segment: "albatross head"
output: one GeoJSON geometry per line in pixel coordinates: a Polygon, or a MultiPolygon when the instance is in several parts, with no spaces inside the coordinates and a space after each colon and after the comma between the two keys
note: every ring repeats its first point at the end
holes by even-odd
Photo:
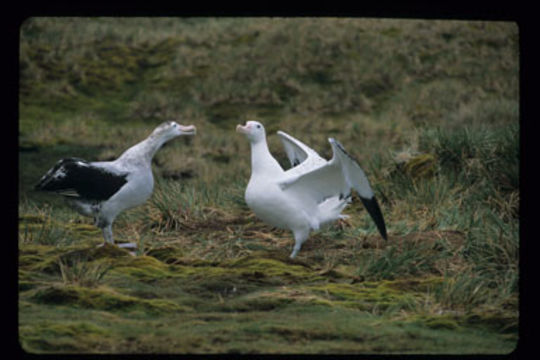
{"type": "Polygon", "coordinates": [[[178,136],[185,135],[195,135],[196,129],[194,125],[190,125],[186,126],[178,124],[174,121],[168,121],[161,124],[153,131],[152,136],[157,137],[162,137],[168,140],[178,136]]]}
{"type": "Polygon", "coordinates": [[[237,125],[236,131],[243,134],[247,137],[250,142],[255,143],[265,139],[266,136],[264,126],[260,123],[256,121],[247,121],[245,125],[237,125]]]}

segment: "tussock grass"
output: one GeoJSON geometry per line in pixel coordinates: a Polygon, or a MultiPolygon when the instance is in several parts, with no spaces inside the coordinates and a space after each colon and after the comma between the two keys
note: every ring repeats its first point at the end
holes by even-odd
{"type": "Polygon", "coordinates": [[[517,25],[504,22],[325,18],[60,18],[30,18],[21,26],[19,130],[19,284],[21,344],[32,352],[231,352],[503,353],[511,351],[517,340],[519,259],[519,69],[517,25]],[[249,119],[258,119],[266,125],[270,150],[285,168],[289,162],[274,131],[282,129],[314,148],[322,157],[331,158],[328,137],[336,137],[366,170],[385,217],[390,240],[384,243],[357,196],[344,212],[352,217],[312,235],[294,262],[287,258],[294,241],[289,232],[271,228],[255,218],[244,202],[244,190],[250,175],[248,143],[234,132],[235,125],[249,119]],[[115,238],[139,243],[135,259],[122,249],[94,248],[103,238],[90,219],[75,214],[59,200],[29,189],[60,157],[77,156],[93,160],[109,160],[148,135],[159,122],[171,119],[198,126],[196,137],[171,141],[154,159],[155,191],[148,203],[120,215],[114,226],[115,238]]]}
{"type": "Polygon", "coordinates": [[[70,260],[60,258],[58,262],[62,278],[64,284],[76,284],[85,287],[94,287],[98,285],[107,272],[111,267],[111,265],[106,263],[94,263],[90,264],[87,259],[82,258],[74,259],[68,259],[70,260]]]}

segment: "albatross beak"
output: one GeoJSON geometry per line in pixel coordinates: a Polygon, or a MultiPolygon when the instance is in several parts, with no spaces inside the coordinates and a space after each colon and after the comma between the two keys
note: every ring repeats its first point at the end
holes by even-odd
{"type": "Polygon", "coordinates": [[[236,128],[236,132],[246,134],[248,133],[248,129],[247,126],[243,126],[239,124],[238,124],[236,128]]]}
{"type": "Polygon", "coordinates": [[[196,133],[196,128],[194,125],[182,126],[184,125],[179,125],[180,131],[183,133],[181,134],[190,135],[195,135],[196,133]]]}

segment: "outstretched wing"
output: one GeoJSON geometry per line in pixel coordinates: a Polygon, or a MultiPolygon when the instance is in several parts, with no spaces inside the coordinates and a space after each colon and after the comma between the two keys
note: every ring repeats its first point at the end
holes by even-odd
{"type": "Polygon", "coordinates": [[[320,203],[329,197],[338,196],[342,197],[350,195],[350,188],[356,189],[364,205],[373,219],[381,235],[386,239],[386,230],[384,220],[380,208],[365,174],[355,159],[350,156],[339,142],[332,138],[328,140],[332,146],[333,156],[331,160],[308,171],[300,174],[292,174],[278,184],[284,192],[289,192],[299,198],[307,202],[315,201],[316,203],[320,203]]]}
{"type": "Polygon", "coordinates": [[[35,187],[36,190],[56,192],[64,196],[98,201],[107,200],[119,190],[127,181],[127,173],[115,173],[102,167],[95,166],[79,158],[67,158],[61,160],[43,176],[35,187]]]}
{"type": "Polygon", "coordinates": [[[291,164],[291,168],[285,172],[289,175],[295,174],[297,175],[309,171],[326,163],[328,161],[320,157],[318,153],[297,139],[279,130],[277,133],[283,145],[288,158],[291,164]]]}

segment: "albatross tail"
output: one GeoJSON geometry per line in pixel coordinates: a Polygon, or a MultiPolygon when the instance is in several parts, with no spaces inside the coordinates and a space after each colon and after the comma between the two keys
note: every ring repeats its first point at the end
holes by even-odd
{"type": "Polygon", "coordinates": [[[318,205],[319,221],[322,226],[328,225],[332,222],[344,217],[341,213],[346,206],[350,203],[351,198],[350,196],[344,197],[339,196],[335,196],[327,199],[318,205]]]}

